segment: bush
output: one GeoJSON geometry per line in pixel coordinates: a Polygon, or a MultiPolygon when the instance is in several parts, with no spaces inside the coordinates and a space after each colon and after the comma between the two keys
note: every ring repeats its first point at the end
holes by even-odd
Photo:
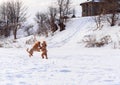
{"type": "Polygon", "coordinates": [[[26,40],[26,44],[33,44],[36,40],[36,38],[34,37],[29,38],[31,39],[26,40]]]}
{"type": "Polygon", "coordinates": [[[96,37],[92,35],[88,35],[84,36],[84,39],[82,40],[85,44],[85,47],[101,47],[105,45],[106,44],[110,43],[111,41],[111,37],[108,35],[103,37],[99,40],[96,40],[96,37]]]}

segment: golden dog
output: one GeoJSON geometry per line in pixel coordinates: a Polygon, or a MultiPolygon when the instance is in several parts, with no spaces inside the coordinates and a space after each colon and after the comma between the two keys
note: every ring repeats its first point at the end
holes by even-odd
{"type": "Polygon", "coordinates": [[[45,56],[47,60],[48,59],[47,54],[47,45],[45,41],[43,41],[41,48],[42,54],[41,55],[44,60],[44,58],[45,56]]]}
{"type": "Polygon", "coordinates": [[[29,57],[33,56],[33,52],[36,51],[40,52],[41,47],[40,42],[41,41],[39,41],[35,42],[35,43],[29,51],[28,47],[26,50],[29,54],[29,57]]]}

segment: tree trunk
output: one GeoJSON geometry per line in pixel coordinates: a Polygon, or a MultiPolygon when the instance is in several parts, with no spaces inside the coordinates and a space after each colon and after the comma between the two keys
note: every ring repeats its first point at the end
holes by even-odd
{"type": "Polygon", "coordinates": [[[15,27],[13,31],[14,39],[17,39],[17,27],[15,27]]]}

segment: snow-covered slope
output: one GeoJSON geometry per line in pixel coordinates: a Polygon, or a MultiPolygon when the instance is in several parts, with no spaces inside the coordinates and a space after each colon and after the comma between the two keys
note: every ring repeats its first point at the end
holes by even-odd
{"type": "Polygon", "coordinates": [[[82,31],[84,31],[84,29],[89,29],[89,25],[94,22],[93,21],[89,16],[88,18],[86,17],[82,18],[78,18],[70,19],[66,25],[66,30],[63,31],[55,34],[55,36],[50,37],[47,39],[50,46],[59,46],[57,47],[62,46],[68,44],[70,42],[75,43],[79,41],[82,34],[82,31]]]}
{"type": "MultiPolygon", "coordinates": [[[[40,41],[46,40],[50,48],[51,47],[59,47],[66,44],[71,41],[77,42],[80,38],[78,37],[81,36],[82,30],[87,29],[87,28],[92,22],[91,23],[92,19],[90,17],[88,18],[76,18],[68,20],[68,22],[66,24],[66,30],[65,30],[61,32],[57,31],[54,35],[55,36],[51,36],[47,38],[46,38],[42,36],[38,36],[32,35],[28,37],[18,38],[20,39],[14,40],[10,37],[10,38],[3,40],[5,39],[1,39],[1,46],[3,43],[3,47],[10,47],[8,48],[13,47],[18,47],[16,48],[24,47],[26,46],[26,42],[28,41],[31,42],[29,41],[33,42],[32,40],[36,39],[35,38],[40,41]]],[[[31,44],[33,44],[32,42],[31,44]]],[[[20,33],[19,34],[20,36],[20,33]]]]}
{"type": "Polygon", "coordinates": [[[101,47],[114,48],[120,48],[120,31],[119,26],[114,26],[112,27],[105,23],[104,23],[102,28],[100,29],[96,29],[96,25],[95,22],[92,17],[80,17],[82,18],[77,18],[69,20],[69,21],[66,25],[66,30],[63,31],[56,34],[55,35],[55,36],[47,38],[48,44],[52,47],[54,47],[59,46],[57,47],[65,46],[69,47],[74,46],[77,44],[78,44],[82,47],[96,47],[96,45],[94,46],[86,46],[90,44],[91,44],[95,45],[93,44],[100,43],[101,45],[101,41],[104,45],[101,47]],[[92,39],[94,41],[89,41],[92,39]]]}
{"type": "Polygon", "coordinates": [[[42,36],[36,36],[32,35],[28,37],[21,38],[16,40],[14,40],[10,38],[6,39],[8,40],[1,39],[0,45],[2,45],[4,47],[18,47],[16,48],[26,47],[27,49],[27,46],[32,45],[35,39],[39,40],[40,41],[46,40],[48,44],[48,47],[63,47],[61,46],[71,47],[77,45],[78,43],[80,47],[97,47],[96,44],[96,43],[99,44],[103,43],[102,47],[113,48],[120,48],[120,31],[119,26],[115,26],[111,27],[109,25],[103,24],[103,28],[101,30],[97,29],[96,31],[96,26],[94,21],[92,17],[79,17],[81,18],[77,18],[69,19],[67,23],[66,24],[66,30],[65,30],[61,32],[59,32],[59,30],[53,35],[55,36],[50,36],[47,38],[46,38],[42,36]]]}

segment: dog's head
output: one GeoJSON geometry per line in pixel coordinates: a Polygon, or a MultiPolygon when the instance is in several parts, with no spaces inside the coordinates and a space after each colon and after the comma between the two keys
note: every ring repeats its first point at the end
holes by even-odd
{"type": "Polygon", "coordinates": [[[46,41],[43,41],[42,46],[42,47],[46,47],[47,46],[46,41]]]}

